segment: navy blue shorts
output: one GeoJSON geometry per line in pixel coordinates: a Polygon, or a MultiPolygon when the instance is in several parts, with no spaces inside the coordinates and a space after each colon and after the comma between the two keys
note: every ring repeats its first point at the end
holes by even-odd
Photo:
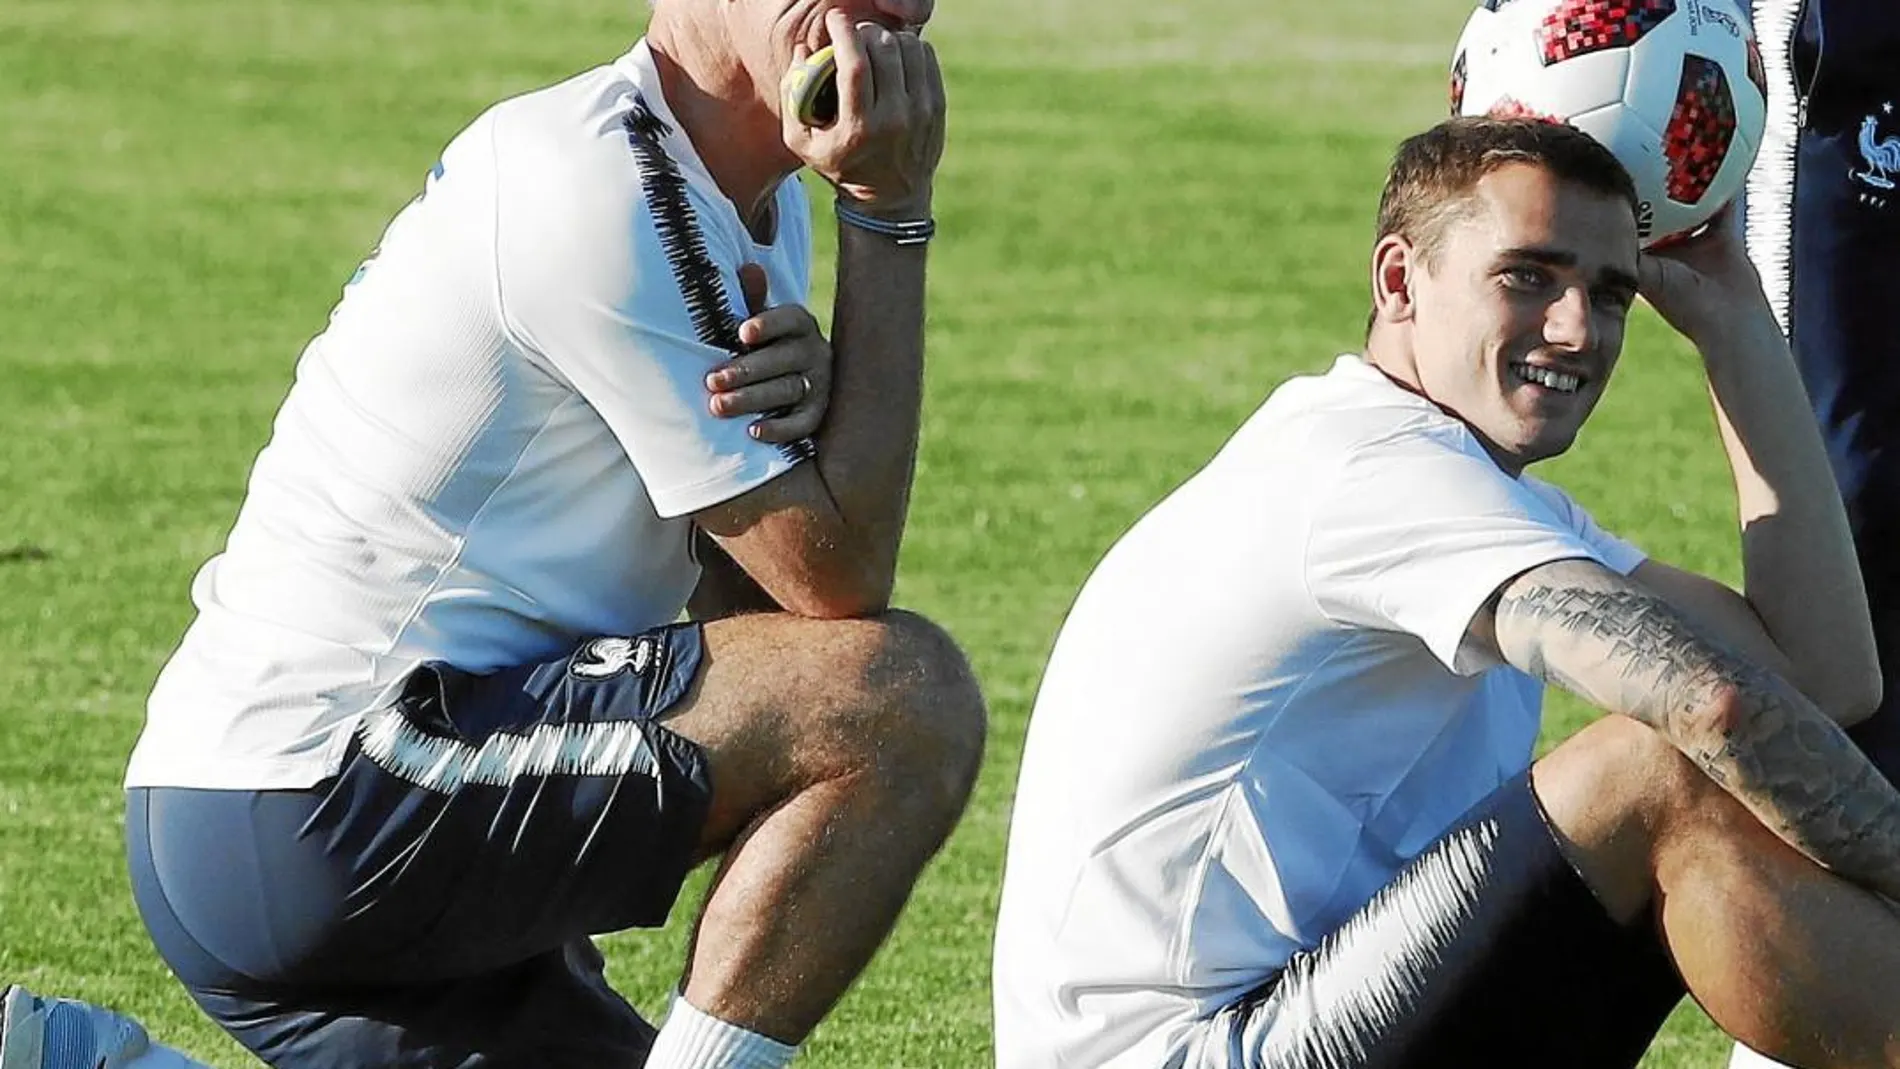
{"type": "Polygon", "coordinates": [[[364,717],[338,775],[307,791],[236,791],[148,788],[128,792],[127,838],[135,900],[160,953],[206,1012],[267,1064],[298,1068],[599,1066],[643,1063],[655,1030],[606,983],[590,935],[663,924],[694,860],[712,792],[704,754],[657,720],[691,690],[703,655],[698,625],[679,625],[628,638],[594,639],[559,661],[481,676],[429,665],[412,674],[399,700],[364,717]]]}
{"type": "Polygon", "coordinates": [[[1525,772],[1493,792],[1317,947],[1295,955],[1279,975],[1205,1024],[1185,1062],[1187,1069],[1437,1069],[1441,1067],[1535,1066],[1539,1069],[1618,1069],[1635,1066],[1685,991],[1653,920],[1625,926],[1613,922],[1559,848],[1525,772]]]}

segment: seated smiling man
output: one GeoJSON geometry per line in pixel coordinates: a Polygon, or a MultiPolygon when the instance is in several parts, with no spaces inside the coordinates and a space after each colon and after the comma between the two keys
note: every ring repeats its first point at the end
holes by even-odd
{"type": "Polygon", "coordinates": [[[1028,730],[994,955],[997,1049],[1002,1069],[1216,1069],[1634,1065],[1686,987],[1728,1032],[1804,1067],[1900,1065],[1900,914],[1900,799],[1840,730],[1873,708],[1880,691],[1864,596],[1846,525],[1789,356],[1731,223],[1663,255],[1639,254],[1633,187],[1614,158],[1576,130],[1536,122],[1461,118],[1406,141],[1383,194],[1371,267],[1374,311],[1365,353],[1278,389],[1208,466],[1133,526],[1090,576],[1059,636],[1028,730]],[[1639,291],[1699,349],[1738,489],[1746,592],[1648,560],[1524,468],[1567,450],[1608,383],[1639,291]],[[1533,764],[1544,684],[1566,687],[1609,714],[1533,764]]]}

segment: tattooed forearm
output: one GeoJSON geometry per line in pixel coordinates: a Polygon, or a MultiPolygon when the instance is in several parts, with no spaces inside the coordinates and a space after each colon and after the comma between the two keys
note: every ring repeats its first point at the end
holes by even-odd
{"type": "Polygon", "coordinates": [[[1784,680],[1702,635],[1664,599],[1638,584],[1591,564],[1568,562],[1537,569],[1509,585],[1498,601],[1494,616],[1499,649],[1510,662],[1605,709],[1632,717],[1656,729],[1775,833],[1815,861],[1888,896],[1900,897],[1900,796],[1832,721],[1784,680]]]}
{"type": "Polygon", "coordinates": [[[1658,690],[1680,691],[1698,681],[1694,678],[1709,659],[1697,653],[1708,643],[1681,626],[1678,614],[1654,594],[1628,583],[1618,588],[1595,588],[1570,577],[1572,581],[1562,587],[1534,581],[1515,584],[1500,600],[1497,612],[1501,642],[1507,632],[1506,621],[1517,625],[1508,632],[1542,640],[1525,644],[1525,655],[1532,663],[1530,671],[1605,706],[1618,705],[1658,690]],[[1600,650],[1603,666],[1614,674],[1606,677],[1593,672],[1588,680],[1567,678],[1548,655],[1563,640],[1600,650]]]}

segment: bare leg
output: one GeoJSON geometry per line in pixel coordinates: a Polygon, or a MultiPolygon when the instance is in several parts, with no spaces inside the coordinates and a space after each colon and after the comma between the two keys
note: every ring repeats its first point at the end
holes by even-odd
{"type": "Polygon", "coordinates": [[[984,734],[983,702],[963,657],[941,631],[917,617],[897,612],[873,621],[814,622],[776,615],[742,616],[706,626],[708,662],[690,702],[666,726],[702,745],[709,757],[715,796],[701,851],[727,853],[696,928],[683,987],[688,1002],[711,1016],[785,1043],[797,1044],[840,998],[893,926],[920,871],[949,834],[967,801],[981,758],[984,734]]]}
{"type": "Polygon", "coordinates": [[[1900,915],[1884,900],[1831,875],[1785,845],[1654,731],[1614,715],[1584,730],[1536,765],[1532,781],[1572,861],[1614,917],[1627,923],[1652,910],[1687,988],[1720,1027],[1750,1046],[1791,1065],[1821,1069],[1900,1066],[1900,915]]]}

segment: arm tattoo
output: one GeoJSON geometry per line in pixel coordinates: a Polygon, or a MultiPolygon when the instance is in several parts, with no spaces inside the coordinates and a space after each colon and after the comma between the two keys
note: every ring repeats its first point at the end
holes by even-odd
{"type": "Polygon", "coordinates": [[[1733,795],[1773,832],[1819,864],[1891,897],[1900,896],[1900,797],[1840,729],[1787,682],[1697,632],[1667,601],[1638,584],[1590,564],[1566,562],[1537,569],[1509,585],[1495,611],[1499,649],[1512,663],[1607,710],[1629,716],[1659,731],[1716,783],[1733,795]]]}

